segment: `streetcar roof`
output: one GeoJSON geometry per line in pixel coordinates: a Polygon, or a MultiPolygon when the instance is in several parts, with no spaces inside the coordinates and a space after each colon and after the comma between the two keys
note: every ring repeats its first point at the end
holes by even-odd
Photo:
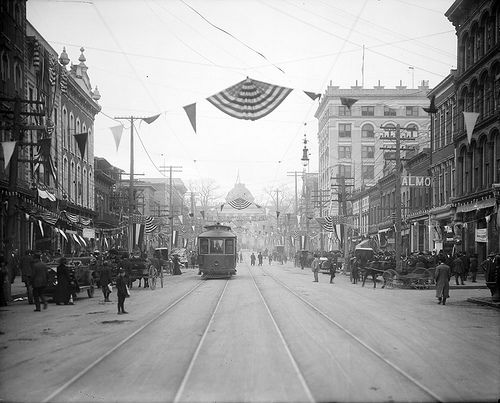
{"type": "Polygon", "coordinates": [[[230,230],[209,230],[199,234],[200,239],[201,238],[236,238],[236,234],[234,233],[230,230]]]}

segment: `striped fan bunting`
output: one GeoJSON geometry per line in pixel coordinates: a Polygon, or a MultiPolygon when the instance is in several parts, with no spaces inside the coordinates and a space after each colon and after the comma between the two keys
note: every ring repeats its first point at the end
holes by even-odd
{"type": "Polygon", "coordinates": [[[279,106],[290,93],[293,89],[274,85],[248,78],[222,91],[207,98],[208,101],[223,112],[235,118],[249,120],[257,120],[267,115],[279,106]]]}
{"type": "Polygon", "coordinates": [[[228,202],[230,206],[238,210],[241,210],[249,207],[252,203],[242,198],[237,198],[233,200],[228,202]]]}

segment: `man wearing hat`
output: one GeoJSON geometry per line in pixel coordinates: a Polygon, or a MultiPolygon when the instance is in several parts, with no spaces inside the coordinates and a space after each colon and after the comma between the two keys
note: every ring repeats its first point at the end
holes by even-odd
{"type": "Polygon", "coordinates": [[[46,264],[41,261],[41,257],[40,253],[35,253],[33,257],[32,275],[31,280],[32,285],[33,289],[33,295],[36,308],[35,311],[40,311],[41,306],[40,301],[44,304],[44,309],[47,309],[47,302],[44,295],[44,291],[47,285],[47,274],[48,268],[46,264]]]}
{"type": "Polygon", "coordinates": [[[125,271],[123,268],[119,268],[119,271],[118,276],[116,280],[116,284],[118,303],[118,314],[125,314],[129,313],[124,309],[124,304],[125,298],[129,296],[128,288],[127,288],[125,276],[125,271]]]}

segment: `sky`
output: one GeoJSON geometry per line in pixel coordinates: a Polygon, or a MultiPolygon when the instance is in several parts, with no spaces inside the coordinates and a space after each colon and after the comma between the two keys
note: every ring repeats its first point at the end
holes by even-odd
{"type": "Polygon", "coordinates": [[[364,82],[365,89],[380,84],[392,89],[401,82],[409,88],[416,88],[422,80],[429,80],[430,89],[443,80],[456,65],[456,38],[454,28],[443,14],[454,4],[452,0],[115,0],[28,0],[27,19],[59,54],[65,46],[71,62],[77,65],[81,47],[85,48],[86,63],[92,86],[98,86],[102,111],[96,116],[94,155],[105,159],[126,172],[130,172],[130,123],[113,119],[119,116],[143,117],[161,114],[151,125],[137,120],[134,132],[134,171],[138,179],[162,176],[161,167],[172,165],[183,167],[177,175],[186,183],[210,179],[215,180],[223,197],[232,189],[238,177],[258,200],[265,203],[269,198],[265,190],[285,187],[292,191],[294,178],[288,173],[302,170],[301,160],[304,134],[307,135],[310,158],[309,173],[318,171],[317,120],[314,116],[319,100],[312,101],[303,91],[324,93],[329,84],[346,88],[364,82]],[[228,116],[209,103],[206,98],[245,79],[246,77],[294,89],[283,103],[269,115],[257,121],[241,120],[228,116]],[[196,102],[197,114],[197,130],[195,134],[183,107],[196,102]],[[118,151],[110,127],[125,125],[118,151]],[[362,75],[364,45],[364,78],[362,75]]]}

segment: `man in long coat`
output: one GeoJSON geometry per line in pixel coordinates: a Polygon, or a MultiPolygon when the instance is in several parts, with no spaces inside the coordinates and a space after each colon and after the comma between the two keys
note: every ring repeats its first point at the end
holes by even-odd
{"type": "Polygon", "coordinates": [[[32,282],[34,300],[36,308],[35,311],[40,311],[41,306],[40,301],[44,304],[44,309],[47,309],[47,302],[44,295],[44,291],[47,285],[48,281],[47,276],[47,272],[48,268],[46,264],[41,261],[41,257],[39,253],[34,253],[34,262],[32,267],[32,271],[31,284],[32,282]]]}
{"type": "Polygon", "coordinates": [[[435,276],[434,276],[436,284],[436,297],[439,299],[438,304],[446,305],[446,299],[449,298],[449,281],[451,277],[451,271],[449,266],[445,264],[444,259],[441,259],[441,261],[435,270],[435,276]]]}

